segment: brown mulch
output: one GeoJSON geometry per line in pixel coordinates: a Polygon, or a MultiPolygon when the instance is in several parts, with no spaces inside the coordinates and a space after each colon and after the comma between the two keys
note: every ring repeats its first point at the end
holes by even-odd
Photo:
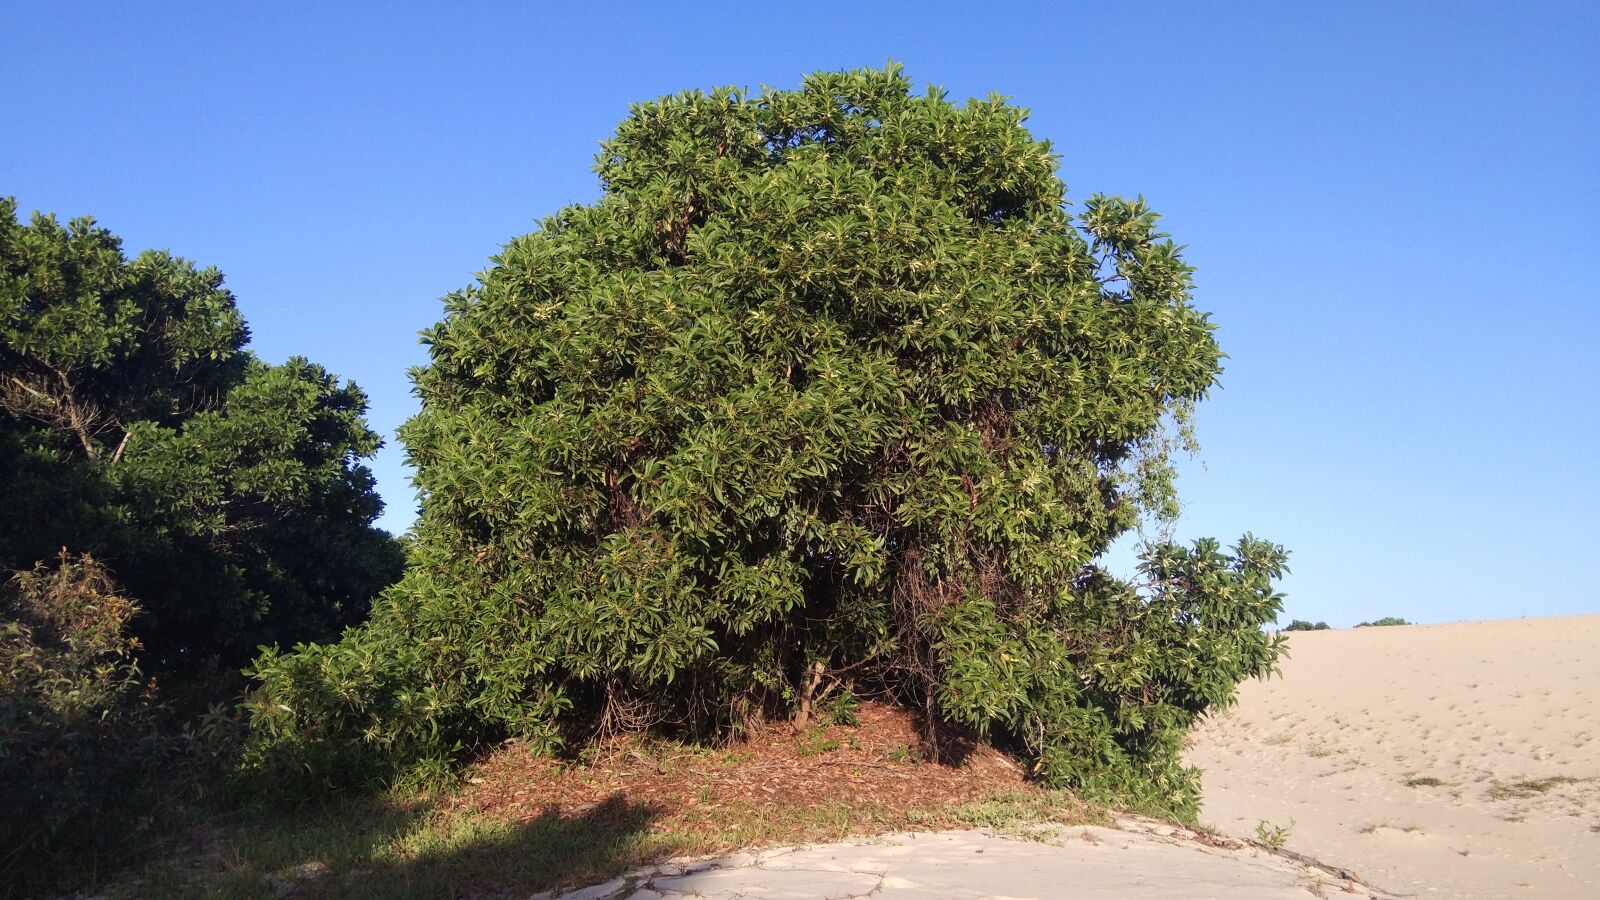
{"type": "Polygon", "coordinates": [[[960,757],[957,764],[922,760],[917,722],[909,711],[881,703],[864,703],[857,712],[857,726],[815,726],[798,732],[787,722],[769,723],[745,740],[720,748],[700,748],[638,737],[624,738],[586,754],[582,763],[532,755],[514,743],[506,746],[468,770],[466,787],[449,804],[451,811],[480,813],[523,820],[555,813],[566,819],[617,802],[653,810],[657,824],[699,827],[742,809],[757,814],[831,805],[846,809],[870,809],[881,819],[1004,795],[1031,795],[1040,791],[1026,779],[1024,765],[982,742],[970,741],[949,756],[960,757]]]}

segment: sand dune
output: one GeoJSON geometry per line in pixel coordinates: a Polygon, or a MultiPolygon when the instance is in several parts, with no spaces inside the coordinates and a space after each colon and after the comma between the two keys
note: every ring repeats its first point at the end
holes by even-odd
{"type": "Polygon", "coordinates": [[[1205,770],[1203,821],[1228,834],[1251,836],[1260,822],[1289,827],[1286,847],[1359,872],[1368,882],[1402,894],[1465,898],[1538,897],[1600,898],[1600,615],[1295,633],[1281,678],[1243,685],[1240,706],[1200,729],[1188,759],[1205,770]]]}

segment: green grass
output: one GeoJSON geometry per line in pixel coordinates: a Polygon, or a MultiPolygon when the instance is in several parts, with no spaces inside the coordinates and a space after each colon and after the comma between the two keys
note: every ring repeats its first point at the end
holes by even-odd
{"type": "Polygon", "coordinates": [[[920,754],[908,745],[897,745],[887,752],[885,757],[888,761],[898,763],[910,763],[920,758],[920,754]]]}
{"type": "Polygon", "coordinates": [[[800,736],[796,738],[796,747],[798,754],[804,757],[825,754],[838,749],[841,745],[839,740],[827,737],[826,729],[814,726],[809,728],[800,736]]]}

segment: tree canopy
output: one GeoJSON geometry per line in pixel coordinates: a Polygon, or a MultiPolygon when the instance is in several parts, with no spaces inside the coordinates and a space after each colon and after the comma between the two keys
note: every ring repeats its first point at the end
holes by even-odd
{"type": "Polygon", "coordinates": [[[394,539],[371,524],[382,507],[363,459],[376,451],[381,439],[365,424],[365,394],[302,358],[271,366],[246,351],[248,329],[220,273],[153,250],[128,260],[117,237],[85,217],[63,226],[46,214],[19,222],[15,200],[0,198],[0,497],[0,570],[29,570],[68,551],[93,554],[143,611],[132,626],[149,659],[166,668],[188,669],[209,659],[235,665],[248,659],[257,643],[331,637],[363,617],[372,596],[398,576],[402,558],[394,539]]]}
{"type": "Polygon", "coordinates": [[[341,642],[262,656],[254,708],[260,757],[433,759],[510,734],[546,750],[607,730],[657,726],[727,736],[756,716],[803,715],[821,692],[845,689],[892,698],[926,713],[931,753],[952,730],[982,733],[1022,750],[1050,782],[1136,793],[1192,811],[1196,784],[1178,761],[1182,734],[1207,709],[1230,701],[1238,680],[1270,671],[1280,644],[1261,629],[1279,612],[1283,549],[1246,535],[1230,553],[1214,542],[1149,545],[1137,585],[1112,576],[1095,562],[1145,514],[1171,517],[1177,508],[1168,453],[1184,437],[1189,408],[1215,383],[1222,357],[1207,316],[1190,305],[1191,271],[1144,201],[1098,196],[1071,207],[1050,145],[1028,133],[1024,112],[998,96],[957,105],[892,68],[811,75],[799,90],[688,92],[635,106],[597,158],[603,196],[562,210],[506,245],[475,285],[446,297],[444,320],[424,334],[432,360],[413,374],[423,410],[401,430],[423,500],[407,574],[341,642]]]}

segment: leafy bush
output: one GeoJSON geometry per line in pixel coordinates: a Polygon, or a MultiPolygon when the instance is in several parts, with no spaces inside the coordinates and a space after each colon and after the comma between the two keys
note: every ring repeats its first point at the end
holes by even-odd
{"type": "Polygon", "coordinates": [[[1375,627],[1398,626],[1408,625],[1412,624],[1403,618],[1390,616],[1378,619],[1374,621],[1358,623],[1355,627],[1375,627]]]}
{"type": "Polygon", "coordinates": [[[102,566],[91,558],[62,555],[58,565],[19,573],[0,589],[0,809],[0,884],[0,894],[27,893],[25,886],[47,877],[56,891],[65,872],[83,873],[91,860],[130,845],[149,822],[152,783],[179,748],[158,726],[159,713],[135,660],[136,641],[127,631],[138,608],[116,589],[102,566]]]}
{"type": "Polygon", "coordinates": [[[0,198],[0,497],[0,570],[28,569],[65,547],[95,554],[144,610],[136,625],[145,661],[166,671],[201,672],[216,659],[227,669],[249,660],[259,643],[331,637],[363,618],[372,596],[397,578],[403,561],[395,540],[370,524],[382,508],[363,460],[381,444],[364,420],[366,400],[360,390],[301,358],[271,367],[244,350],[249,331],[219,273],[152,250],[127,260],[116,237],[85,218],[63,227],[50,215],[19,223],[14,200],[0,198]]]}
{"type": "Polygon", "coordinates": [[[1311,631],[1330,630],[1330,626],[1325,621],[1319,621],[1314,624],[1305,620],[1295,619],[1287,626],[1281,630],[1288,631],[1311,631]]]}
{"type": "Polygon", "coordinates": [[[565,209],[507,246],[476,285],[446,298],[446,318],[426,334],[432,364],[413,373],[424,408],[402,431],[424,500],[407,574],[340,643],[266,652],[256,663],[254,762],[336,771],[355,762],[439,759],[511,734],[547,751],[600,731],[658,725],[701,736],[735,734],[754,717],[796,714],[833,682],[925,710],[935,746],[941,722],[975,730],[1026,751],[1048,782],[1137,794],[1192,812],[1196,781],[1179,760],[1183,732],[1208,709],[1231,702],[1238,680],[1270,672],[1281,644],[1262,630],[1279,612],[1283,549],[1246,535],[1229,554],[1214,541],[1148,547],[1140,589],[1093,565],[1144,513],[1176,514],[1169,450],[1187,441],[1187,413],[1221,371],[1211,322],[1189,304],[1190,270],[1143,201],[1096,196],[1072,217],[1050,147],[1027,133],[1023,111],[996,97],[956,107],[935,90],[919,97],[895,68],[809,76],[800,91],[686,93],[637,106],[599,156],[602,200],[565,209]]]}
{"type": "Polygon", "coordinates": [[[860,699],[847,687],[843,687],[835,694],[823,701],[820,705],[823,716],[828,723],[833,725],[854,726],[859,725],[858,713],[861,703],[860,699]]]}

